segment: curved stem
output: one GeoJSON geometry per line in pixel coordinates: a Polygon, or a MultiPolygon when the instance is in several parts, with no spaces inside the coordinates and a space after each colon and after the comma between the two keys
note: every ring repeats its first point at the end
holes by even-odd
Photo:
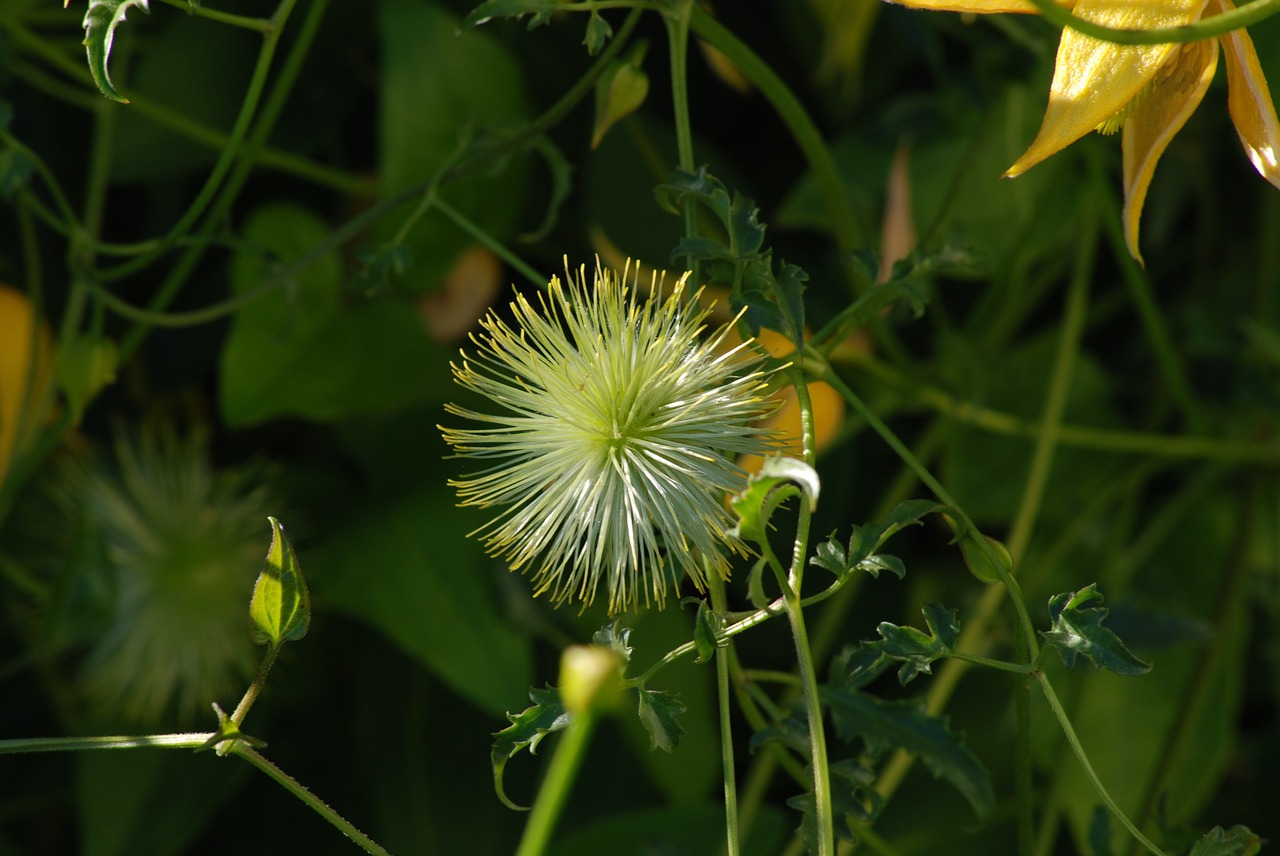
{"type": "Polygon", "coordinates": [[[272,61],[284,24],[297,0],[282,0],[270,22],[270,27],[263,31],[263,42],[238,115],[230,133],[227,143],[196,197],[178,221],[157,243],[150,251],[116,267],[100,272],[100,277],[108,281],[118,279],[140,270],[174,245],[177,239],[186,234],[215,199],[219,188],[241,152],[267,81],[272,61]]]}
{"type": "MultiPolygon", "coordinates": [[[[716,650],[715,657],[722,765],[724,785],[726,841],[725,856],[740,856],[740,842],[736,774],[730,702],[731,690],[729,673],[732,657],[731,643],[726,640],[726,644],[716,650]]],[[[727,606],[724,582],[716,573],[708,573],[708,587],[713,611],[722,616],[727,606]]]]}
{"type": "Polygon", "coordinates": [[[1220,36],[1234,30],[1253,25],[1280,11],[1280,0],[1256,0],[1226,13],[1183,26],[1138,30],[1108,27],[1079,18],[1052,0],[1029,0],[1045,18],[1058,26],[1070,28],[1097,39],[1125,45],[1153,45],[1190,42],[1220,36]]]}
{"type": "Polygon", "coordinates": [[[1152,853],[1158,856],[1166,856],[1163,851],[1148,839],[1143,834],[1123,812],[1106,789],[1091,764],[1065,710],[1056,695],[1047,676],[1042,672],[1037,672],[1036,679],[1083,770],[1102,802],[1116,817],[1131,835],[1152,853]]]}
{"type": "MultiPolygon", "coordinates": [[[[690,23],[694,32],[734,63],[771,104],[788,129],[803,153],[826,205],[837,245],[844,255],[849,251],[866,246],[866,230],[859,222],[844,190],[845,185],[819,130],[799,100],[778,75],[747,46],[699,5],[693,5],[690,23]]],[[[860,294],[869,289],[871,284],[860,265],[846,262],[846,273],[856,292],[860,294]]]]}

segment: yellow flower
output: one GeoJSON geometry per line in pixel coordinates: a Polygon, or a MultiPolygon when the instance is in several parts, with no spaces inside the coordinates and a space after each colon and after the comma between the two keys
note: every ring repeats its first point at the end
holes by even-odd
{"type": "MultiPolygon", "coordinates": [[[[1138,247],[1138,226],[1145,198],[1158,158],[1198,106],[1215,73],[1220,48],[1225,52],[1229,90],[1228,107],[1246,154],[1264,178],[1280,188],[1280,123],[1249,32],[1241,28],[1221,36],[1191,43],[1133,46],[1105,42],[1066,28],[1060,41],[1047,110],[1038,136],[1005,175],[1016,176],[1095,129],[1105,133],[1122,130],[1122,161],[1125,203],[1123,216],[1126,242],[1131,255],[1141,263],[1138,247]]],[[[1081,19],[1113,28],[1152,29],[1188,25],[1235,9],[1231,0],[1068,0],[1061,4],[1081,19]]],[[[1028,0],[896,0],[907,6],[934,10],[985,13],[1038,11],[1028,0]]]]}

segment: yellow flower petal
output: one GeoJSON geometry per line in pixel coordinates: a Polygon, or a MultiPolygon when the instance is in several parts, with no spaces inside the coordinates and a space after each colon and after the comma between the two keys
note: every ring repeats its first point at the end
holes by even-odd
{"type": "MultiPolygon", "coordinates": [[[[1066,28],[1060,41],[1048,106],[1040,131],[1030,147],[1006,173],[1007,178],[1016,176],[1090,132],[1125,108],[1153,79],[1175,50],[1177,45],[1129,46],[1105,42],[1066,28]]],[[[1144,29],[1185,25],[1198,20],[1208,0],[1079,0],[1073,12],[1080,18],[1110,27],[1144,29]]]]}
{"type": "MultiPolygon", "coordinates": [[[[1275,186],[1280,187],[1280,165],[1277,160],[1280,150],[1280,123],[1252,41],[1246,29],[1237,29],[1219,38],[1225,53],[1229,92],[1229,110],[1247,155],[1261,174],[1275,186]]],[[[1218,14],[1236,8],[1229,0],[1211,0],[1208,10],[1208,14],[1218,14]]]]}
{"type": "Polygon", "coordinates": [[[1123,179],[1125,198],[1123,217],[1126,243],[1131,255],[1142,265],[1142,259],[1138,249],[1139,221],[1148,188],[1157,162],[1173,137],[1183,126],[1200,103],[1212,80],[1217,65],[1218,47],[1215,39],[1184,44],[1159,73],[1150,90],[1124,123],[1122,145],[1123,179]]]}
{"type": "MultiPolygon", "coordinates": [[[[896,4],[918,9],[934,11],[946,11],[979,14],[1010,13],[1035,14],[1039,10],[1028,0],[889,0],[896,4]]],[[[1070,8],[1071,3],[1062,3],[1065,7],[1070,8]]]]}

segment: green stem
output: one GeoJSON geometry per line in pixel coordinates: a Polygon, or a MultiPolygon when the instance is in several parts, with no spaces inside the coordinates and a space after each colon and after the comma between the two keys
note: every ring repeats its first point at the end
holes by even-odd
{"type": "Polygon", "coordinates": [[[437,196],[433,200],[434,207],[479,243],[487,248],[518,272],[533,285],[541,287],[546,285],[547,278],[514,253],[503,244],[459,211],[437,196]]]}
{"type": "MultiPolygon", "coordinates": [[[[298,74],[327,6],[327,0],[312,0],[303,23],[251,133],[245,139],[244,151],[202,224],[200,231],[206,237],[221,224],[254,167],[256,155],[270,133],[298,74]]],[[[149,304],[150,311],[163,310],[185,283],[203,256],[204,246],[197,244],[185,252],[168,275],[149,304]]],[[[250,87],[250,92],[260,93],[265,81],[265,73],[289,15],[298,0],[282,0],[272,17],[272,28],[265,37],[259,64],[250,87]]],[[[134,326],[122,340],[119,352],[122,363],[138,346],[149,328],[149,324],[141,322],[134,326]]]]}
{"type": "MultiPolygon", "coordinates": [[[[700,5],[693,5],[690,24],[697,35],[732,61],[773,106],[803,153],[826,205],[839,250],[848,251],[867,246],[866,229],[860,225],[845,193],[843,180],[819,130],[800,101],[773,69],[700,5]]],[[[860,294],[871,285],[859,271],[852,276],[860,294]]]]}
{"type": "Polygon", "coordinates": [[[233,724],[238,727],[242,724],[249,711],[264,687],[267,676],[278,656],[281,646],[277,645],[268,645],[267,650],[261,662],[257,673],[230,718],[233,724]]]}
{"type": "MultiPolygon", "coordinates": [[[[692,131],[688,95],[687,65],[688,45],[691,11],[696,7],[691,0],[683,0],[675,12],[664,16],[668,37],[672,83],[673,113],[676,134],[678,165],[686,172],[692,173],[696,166],[694,155],[692,131]]],[[[686,238],[692,239],[698,235],[698,216],[696,206],[692,199],[685,199],[682,204],[686,238]]],[[[693,266],[692,276],[695,283],[701,282],[696,261],[693,266]]]]}
{"type": "Polygon", "coordinates": [[[242,758],[269,776],[335,827],[367,853],[377,856],[390,856],[389,852],[375,842],[290,776],[241,740],[228,741],[231,747],[230,753],[242,758]]]}
{"type": "Polygon", "coordinates": [[[161,0],[169,5],[179,8],[191,14],[227,25],[251,30],[263,33],[269,32],[271,25],[271,20],[260,18],[254,18],[232,14],[208,8],[202,5],[194,5],[188,0],[161,0]]]}
{"type": "Polygon", "coordinates": [[[1164,852],[1148,839],[1143,834],[1123,812],[1108,792],[1093,768],[1073,727],[1047,676],[1042,672],[1038,672],[1035,677],[1042,691],[1061,727],[1086,776],[1093,786],[1100,799],[1135,839],[1156,856],[1167,856],[1164,852]]]}
{"type": "Polygon", "coordinates": [[[241,147],[245,141],[267,81],[272,61],[286,20],[297,0],[282,0],[270,22],[270,27],[263,31],[263,42],[238,114],[226,144],[196,197],[174,226],[160,239],[152,250],[118,266],[100,272],[101,279],[109,281],[122,278],[142,269],[174,245],[177,239],[187,234],[218,195],[218,190],[237,158],[242,154],[241,147]]]}
{"type": "MultiPolygon", "coordinates": [[[[722,765],[724,785],[726,839],[725,856],[740,856],[740,842],[736,774],[730,701],[731,694],[729,673],[732,655],[727,639],[724,647],[717,647],[715,657],[722,765]]],[[[727,606],[724,583],[718,574],[711,572],[708,576],[710,597],[713,610],[719,615],[723,615],[727,606]]]]}
{"type": "Polygon", "coordinates": [[[103,736],[85,737],[0,739],[0,755],[37,752],[78,751],[108,749],[168,748],[200,749],[215,735],[210,731],[136,736],[103,736]]]}
{"type": "MultiPolygon", "coordinates": [[[[1173,436],[1153,433],[1116,431],[1063,424],[1058,428],[1058,441],[1060,445],[1126,454],[1140,454],[1144,456],[1269,464],[1280,463],[1280,445],[1185,435],[1173,436]]],[[[1037,439],[1044,428],[1040,423],[958,399],[935,387],[910,380],[894,368],[871,358],[863,358],[858,365],[877,378],[907,392],[922,405],[950,417],[994,433],[1037,439]]]]}
{"type": "Polygon", "coordinates": [[[546,851],[556,822],[563,808],[590,739],[598,714],[588,707],[572,721],[564,731],[548,768],[515,856],[542,856],[546,851]]]}
{"type": "Polygon", "coordinates": [[[1029,0],[1045,18],[1060,27],[1068,27],[1093,38],[1124,45],[1154,45],[1191,42],[1223,35],[1233,30],[1253,25],[1280,11],[1280,0],[1256,0],[1229,12],[1188,25],[1164,28],[1142,29],[1112,28],[1085,20],[1073,14],[1053,0],[1029,0]]]}

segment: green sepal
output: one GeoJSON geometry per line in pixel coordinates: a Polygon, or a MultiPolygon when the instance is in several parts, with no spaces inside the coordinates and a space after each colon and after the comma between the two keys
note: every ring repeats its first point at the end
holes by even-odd
{"type": "Polygon", "coordinates": [[[903,749],[919,756],[935,777],[944,779],[963,795],[979,817],[987,817],[994,805],[994,791],[988,772],[959,735],[951,731],[946,718],[929,716],[919,700],[883,700],[857,691],[847,686],[837,686],[828,689],[828,700],[837,732],[844,740],[863,739],[869,756],[879,757],[888,749],[903,749]]]}
{"type": "Polygon", "coordinates": [[[90,0],[82,25],[86,33],[83,42],[86,48],[89,68],[95,82],[104,96],[121,103],[128,103],[128,99],[122,96],[114,87],[110,80],[107,67],[116,27],[123,21],[129,8],[135,6],[145,13],[149,13],[148,0],[90,0]]]}
{"type": "Polygon", "coordinates": [[[641,689],[639,693],[638,714],[640,721],[648,733],[652,749],[660,749],[669,753],[677,746],[686,732],[677,718],[686,712],[687,706],[675,696],[668,692],[656,690],[641,689]]]}
{"type": "Polygon", "coordinates": [[[556,10],[558,0],[486,0],[470,12],[463,21],[463,27],[473,27],[483,25],[495,18],[521,18],[526,15],[532,16],[528,26],[530,30],[549,23],[556,10]]]}
{"type": "Polygon", "coordinates": [[[112,339],[103,336],[80,335],[59,347],[56,371],[57,381],[69,408],[73,423],[78,425],[87,406],[104,387],[115,381],[118,356],[116,345],[112,339]]]}
{"type": "Polygon", "coordinates": [[[834,533],[818,547],[815,555],[810,560],[810,564],[824,568],[840,579],[853,570],[862,570],[877,578],[881,570],[888,570],[900,578],[905,577],[905,568],[896,557],[878,554],[879,549],[888,538],[907,526],[920,525],[925,515],[945,510],[947,506],[928,500],[908,500],[898,504],[882,522],[854,527],[846,550],[836,538],[834,533]]]}
{"type": "Polygon", "coordinates": [[[275,646],[303,638],[309,629],[310,607],[308,591],[294,552],[281,524],[273,517],[268,517],[273,531],[272,540],[263,569],[256,581],[250,607],[250,614],[253,625],[253,642],[275,646]]]}
{"type": "Polygon", "coordinates": [[[753,200],[736,192],[731,196],[723,183],[707,172],[705,166],[692,173],[678,168],[655,192],[658,203],[671,213],[679,213],[683,204],[699,204],[708,209],[721,223],[726,241],[697,236],[683,238],[671,253],[672,262],[688,270],[701,263],[706,280],[730,286],[732,290],[730,305],[734,312],[746,307],[744,319],[753,335],[763,326],[785,333],[800,351],[804,343],[804,315],[803,292],[808,276],[799,267],[781,262],[776,274],[772,251],[764,248],[765,227],[758,220],[759,212],[753,200]]]}
{"type": "Polygon", "coordinates": [[[649,80],[642,66],[648,43],[639,42],[628,51],[625,57],[612,61],[598,79],[595,86],[595,115],[590,148],[597,149],[608,130],[623,118],[639,109],[648,95],[649,80]]]}
{"type": "Polygon", "coordinates": [[[1193,847],[1188,856],[1255,856],[1261,849],[1262,839],[1245,825],[1235,825],[1227,831],[1220,827],[1215,827],[1203,836],[1193,847]]]}
{"type": "Polygon", "coordinates": [[[1053,596],[1048,603],[1052,629],[1040,633],[1046,644],[1057,650],[1065,665],[1072,668],[1077,655],[1084,655],[1099,670],[1105,669],[1122,675],[1133,676],[1150,672],[1151,666],[1133,655],[1116,634],[1101,624],[1110,610],[1099,606],[1083,607],[1090,601],[1104,599],[1093,583],[1085,588],[1053,596]]]}
{"type": "Polygon", "coordinates": [[[543,738],[568,726],[573,718],[564,708],[558,688],[548,685],[543,689],[531,688],[529,695],[534,704],[518,714],[506,714],[512,725],[492,735],[496,738],[491,749],[491,760],[496,794],[502,803],[512,810],[526,811],[530,808],[513,803],[506,795],[503,786],[503,772],[507,761],[527,747],[531,754],[536,754],[537,747],[543,738]]]}
{"type": "Polygon", "coordinates": [[[202,745],[196,748],[196,752],[215,750],[221,755],[225,755],[227,750],[220,747],[229,746],[229,741],[240,741],[255,749],[261,749],[267,746],[266,741],[244,734],[230,716],[223,711],[218,703],[214,702],[212,708],[218,721],[218,727],[202,745]]]}

